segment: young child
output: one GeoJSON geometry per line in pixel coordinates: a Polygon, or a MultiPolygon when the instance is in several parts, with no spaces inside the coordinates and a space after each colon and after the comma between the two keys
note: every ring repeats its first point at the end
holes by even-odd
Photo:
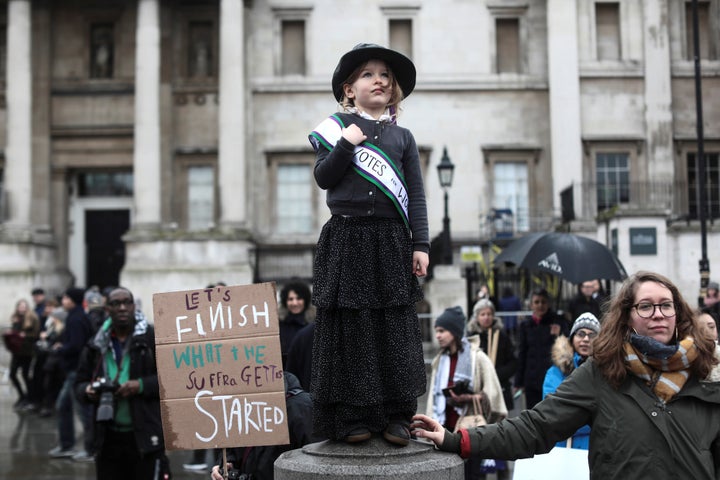
{"type": "Polygon", "coordinates": [[[396,125],[399,102],[413,91],[416,72],[413,63],[402,54],[375,44],[359,44],[340,59],[332,78],[333,95],[344,110],[323,121],[309,136],[316,153],[315,176],[317,184],[327,191],[327,202],[333,216],[322,228],[315,255],[313,299],[317,312],[313,348],[312,382],[315,432],[331,439],[352,443],[368,440],[373,432],[381,432],[387,441],[403,446],[409,443],[409,422],[417,408],[417,398],[424,393],[426,384],[421,335],[415,305],[423,296],[416,277],[427,275],[429,240],[426,204],[417,146],[411,132],[396,125]]]}

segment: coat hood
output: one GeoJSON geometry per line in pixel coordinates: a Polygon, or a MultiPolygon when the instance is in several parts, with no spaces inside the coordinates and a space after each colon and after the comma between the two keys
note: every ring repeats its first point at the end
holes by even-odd
{"type": "Polygon", "coordinates": [[[551,350],[551,358],[554,365],[558,367],[565,376],[569,375],[573,370],[575,366],[574,363],[574,351],[570,340],[563,335],[556,338],[551,350]]]}
{"type": "MultiPolygon", "coordinates": [[[[477,321],[472,317],[468,322],[466,327],[468,336],[479,333],[484,332],[480,326],[477,321]]],[[[491,327],[494,330],[501,330],[504,328],[504,324],[502,320],[498,317],[494,317],[491,327]]]]}
{"type": "MultiPolygon", "coordinates": [[[[715,365],[708,375],[705,380],[707,382],[720,382],[720,363],[718,365],[715,365]]],[[[720,346],[716,345],[715,350],[714,356],[720,362],[720,350],[720,346]]]]}

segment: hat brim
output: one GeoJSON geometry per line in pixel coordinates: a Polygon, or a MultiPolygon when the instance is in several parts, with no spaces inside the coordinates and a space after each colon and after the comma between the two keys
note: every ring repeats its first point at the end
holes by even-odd
{"type": "Polygon", "coordinates": [[[347,79],[358,66],[372,59],[382,60],[388,65],[402,90],[404,97],[408,97],[414,89],[416,80],[416,70],[412,61],[407,57],[400,53],[390,49],[382,47],[365,47],[352,50],[342,56],[335,70],[332,80],[332,87],[335,98],[339,103],[342,99],[343,95],[343,85],[347,79]]]}

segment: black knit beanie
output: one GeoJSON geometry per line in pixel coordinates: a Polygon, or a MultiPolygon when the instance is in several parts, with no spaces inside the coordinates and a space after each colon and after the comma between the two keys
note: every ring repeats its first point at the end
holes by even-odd
{"type": "Polygon", "coordinates": [[[71,299],[75,303],[76,307],[78,305],[82,306],[83,305],[85,289],[73,287],[66,290],[65,295],[71,299]]]}
{"type": "Polygon", "coordinates": [[[444,328],[446,330],[450,331],[457,339],[461,339],[464,335],[466,319],[462,309],[460,306],[455,306],[446,309],[435,321],[435,326],[444,328]]]}

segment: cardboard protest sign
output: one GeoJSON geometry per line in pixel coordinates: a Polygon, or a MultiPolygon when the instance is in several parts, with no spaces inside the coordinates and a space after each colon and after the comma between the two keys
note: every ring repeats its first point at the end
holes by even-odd
{"type": "Polygon", "coordinates": [[[163,429],[167,449],[196,449],[285,444],[289,442],[275,285],[270,283],[242,286],[222,286],[213,288],[154,294],[153,299],[156,351],[163,429]]]}

